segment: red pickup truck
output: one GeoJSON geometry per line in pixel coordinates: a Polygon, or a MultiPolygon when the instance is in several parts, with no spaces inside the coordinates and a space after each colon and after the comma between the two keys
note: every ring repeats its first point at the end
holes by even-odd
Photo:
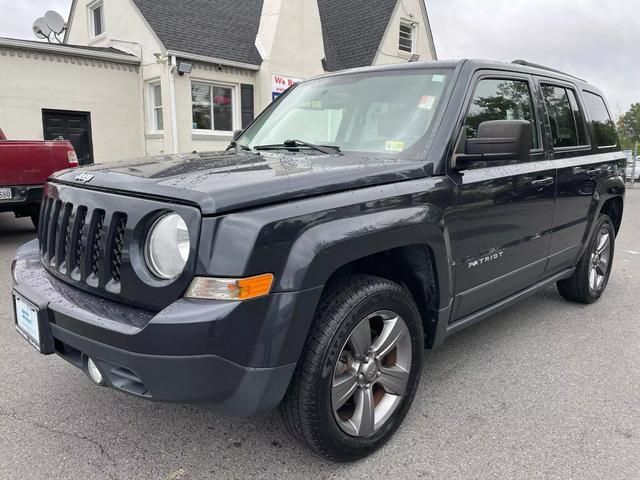
{"type": "Polygon", "coordinates": [[[40,201],[41,202],[43,184],[52,173],[63,169],[77,167],[78,163],[77,157],[73,147],[68,140],[37,141],[8,140],[0,128],[0,212],[13,212],[18,217],[30,217],[37,228],[40,201]]]}

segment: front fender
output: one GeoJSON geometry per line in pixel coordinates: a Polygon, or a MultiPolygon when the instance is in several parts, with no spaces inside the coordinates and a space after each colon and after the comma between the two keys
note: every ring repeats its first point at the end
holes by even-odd
{"type": "MultiPolygon", "coordinates": [[[[448,257],[444,238],[442,209],[432,205],[416,206],[373,212],[351,217],[338,219],[311,227],[302,233],[292,246],[283,271],[277,286],[278,291],[304,290],[324,284],[334,272],[344,265],[367,256],[398,247],[419,244],[427,245],[432,250],[436,263],[440,285],[449,285],[448,257]]],[[[450,292],[442,292],[446,296],[450,292]]]]}
{"type": "Polygon", "coordinates": [[[444,207],[453,204],[453,188],[447,177],[427,178],[324,196],[206,219],[203,223],[197,274],[230,277],[255,275],[270,272],[276,277],[273,292],[302,291],[324,285],[331,275],[343,265],[370,255],[399,247],[413,245],[427,245],[431,251],[436,265],[440,305],[447,305],[451,297],[452,287],[449,246],[443,212],[444,207]]]}

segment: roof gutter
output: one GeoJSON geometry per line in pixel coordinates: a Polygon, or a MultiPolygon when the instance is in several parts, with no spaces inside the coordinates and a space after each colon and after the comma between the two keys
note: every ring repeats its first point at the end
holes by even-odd
{"type": "Polygon", "coordinates": [[[127,54],[122,54],[93,50],[91,51],[76,47],[60,44],[54,44],[22,41],[18,39],[4,38],[0,38],[0,47],[15,48],[25,50],[39,51],[39,52],[63,54],[102,60],[106,60],[121,63],[136,65],[140,65],[141,59],[135,56],[127,54]]]}
{"type": "Polygon", "coordinates": [[[200,62],[216,64],[233,67],[256,71],[260,70],[260,66],[247,63],[221,59],[217,58],[173,50],[167,50],[167,55],[200,62]]]}

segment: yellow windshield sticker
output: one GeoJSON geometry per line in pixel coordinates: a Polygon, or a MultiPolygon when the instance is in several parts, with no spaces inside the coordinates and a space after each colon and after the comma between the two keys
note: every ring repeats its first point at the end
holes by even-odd
{"type": "Polygon", "coordinates": [[[387,141],[385,146],[385,150],[388,151],[396,152],[400,152],[404,150],[404,142],[400,141],[387,141]]]}

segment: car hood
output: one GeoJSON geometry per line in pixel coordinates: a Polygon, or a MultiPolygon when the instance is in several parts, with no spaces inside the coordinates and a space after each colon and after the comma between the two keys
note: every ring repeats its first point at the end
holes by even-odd
{"type": "Polygon", "coordinates": [[[229,151],[225,152],[162,155],[114,163],[102,164],[59,173],[52,177],[52,181],[95,189],[106,190],[149,197],[176,199],[199,206],[203,214],[207,215],[346,190],[419,178],[429,175],[432,170],[431,165],[420,162],[386,157],[356,154],[330,155],[301,152],[264,152],[258,153],[229,151]]]}

